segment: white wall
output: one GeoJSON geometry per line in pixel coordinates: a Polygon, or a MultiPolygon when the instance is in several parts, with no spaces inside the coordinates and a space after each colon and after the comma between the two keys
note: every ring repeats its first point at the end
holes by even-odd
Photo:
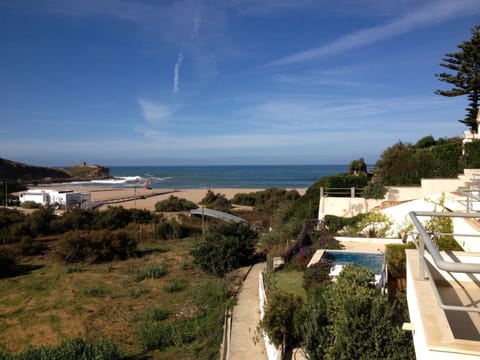
{"type": "MultiPolygon", "coordinates": [[[[282,360],[282,354],[281,350],[277,348],[274,344],[272,344],[267,334],[262,330],[264,339],[267,356],[268,360],[282,360]]],[[[267,304],[267,298],[264,286],[264,279],[263,281],[264,273],[260,271],[259,278],[259,298],[260,316],[260,320],[262,320],[264,316],[265,312],[266,302],[267,304]]],[[[248,360],[254,360],[253,358],[248,360]]]]}
{"type": "Polygon", "coordinates": [[[360,213],[365,213],[371,211],[372,208],[381,204],[381,200],[358,198],[354,198],[326,197],[322,197],[320,200],[319,211],[318,215],[319,219],[323,219],[325,215],[333,215],[345,217],[351,217],[356,215],[360,213]]]}
{"type": "Polygon", "coordinates": [[[418,186],[388,186],[388,191],[385,197],[385,200],[390,201],[403,201],[415,199],[421,197],[423,194],[422,188],[418,186]]]}
{"type": "Polygon", "coordinates": [[[26,191],[28,192],[21,193],[20,196],[20,203],[23,203],[27,201],[32,201],[39,204],[43,205],[47,205],[49,202],[49,194],[43,191],[26,191]]]}

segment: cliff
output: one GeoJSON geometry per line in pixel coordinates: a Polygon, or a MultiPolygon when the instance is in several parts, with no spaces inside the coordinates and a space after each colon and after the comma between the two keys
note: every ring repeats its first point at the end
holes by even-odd
{"type": "Polygon", "coordinates": [[[24,182],[22,183],[35,182],[47,183],[54,182],[84,181],[110,178],[109,169],[99,165],[88,165],[84,163],[78,164],[74,166],[60,169],[36,166],[21,163],[6,159],[0,158],[0,179],[4,180],[24,182]]]}

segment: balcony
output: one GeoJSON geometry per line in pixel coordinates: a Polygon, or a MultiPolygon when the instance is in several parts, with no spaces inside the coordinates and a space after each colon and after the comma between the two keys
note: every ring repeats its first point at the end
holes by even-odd
{"type": "Polygon", "coordinates": [[[476,213],[445,213],[411,212],[410,216],[418,232],[417,241],[417,250],[407,250],[407,298],[417,359],[480,359],[480,253],[472,252],[439,252],[433,240],[436,236],[447,235],[453,235],[456,239],[468,237],[470,243],[474,240],[478,241],[479,233],[473,234],[427,234],[421,219],[447,217],[453,218],[454,222],[462,221],[471,222],[480,215],[476,213]]]}

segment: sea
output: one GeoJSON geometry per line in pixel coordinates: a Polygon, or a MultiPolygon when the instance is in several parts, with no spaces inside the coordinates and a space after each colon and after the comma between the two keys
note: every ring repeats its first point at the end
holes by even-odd
{"type": "Polygon", "coordinates": [[[180,189],[195,188],[302,188],[308,188],[319,179],[326,176],[348,172],[348,165],[269,165],[263,166],[259,165],[251,166],[242,165],[240,166],[116,166],[110,167],[110,173],[114,179],[72,183],[92,186],[133,187],[146,185],[153,189],[158,188],[180,189]]]}

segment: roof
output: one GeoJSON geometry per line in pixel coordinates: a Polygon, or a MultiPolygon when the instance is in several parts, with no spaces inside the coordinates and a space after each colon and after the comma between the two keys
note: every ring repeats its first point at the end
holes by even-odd
{"type": "Polygon", "coordinates": [[[224,212],[206,208],[198,208],[190,211],[191,216],[192,215],[202,215],[220,219],[223,220],[233,222],[244,222],[245,220],[241,218],[231,214],[224,212]]]}

